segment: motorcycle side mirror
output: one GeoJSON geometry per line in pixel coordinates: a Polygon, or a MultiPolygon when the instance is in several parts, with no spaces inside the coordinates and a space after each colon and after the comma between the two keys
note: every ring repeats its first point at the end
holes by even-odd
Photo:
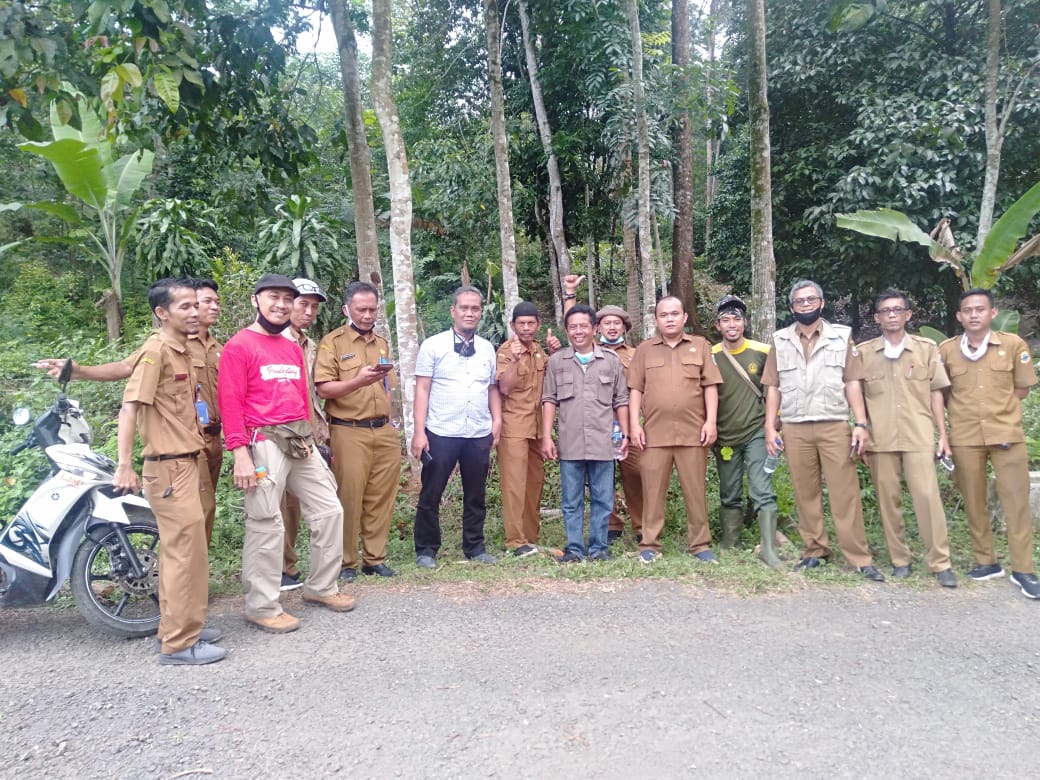
{"type": "Polygon", "coordinates": [[[22,426],[27,424],[31,419],[31,412],[29,408],[25,407],[17,407],[12,412],[12,420],[16,426],[22,426]]]}
{"type": "Polygon", "coordinates": [[[58,379],[59,384],[64,388],[70,381],[73,368],[73,360],[69,357],[63,365],[59,374],[58,379]]]}

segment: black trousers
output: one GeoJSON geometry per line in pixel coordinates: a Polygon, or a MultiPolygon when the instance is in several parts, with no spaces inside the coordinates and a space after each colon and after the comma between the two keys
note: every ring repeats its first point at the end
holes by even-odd
{"type": "Polygon", "coordinates": [[[486,486],[493,438],[491,434],[478,438],[441,437],[426,430],[432,461],[423,466],[421,476],[422,484],[417,506],[413,532],[416,556],[436,556],[441,544],[439,508],[445,487],[457,463],[458,464],[463,488],[462,547],[466,559],[485,553],[484,528],[486,513],[486,486]]]}

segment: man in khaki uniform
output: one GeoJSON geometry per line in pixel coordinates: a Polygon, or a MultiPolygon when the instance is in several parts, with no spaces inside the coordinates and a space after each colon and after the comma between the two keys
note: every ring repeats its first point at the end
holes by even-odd
{"type": "Polygon", "coordinates": [[[942,390],[950,385],[935,343],[928,339],[906,334],[905,326],[912,314],[905,294],[889,287],[877,296],[874,319],[882,330],[882,336],[860,344],[849,368],[849,379],[862,382],[871,434],[867,457],[875,486],[881,518],[893,567],[892,576],[899,578],[909,577],[911,570],[911,552],[906,542],[902,502],[902,476],[906,481],[921,537],[925,544],[927,565],[942,586],[953,588],[958,583],[951,567],[946,518],[939,492],[934,456],[948,457],[950,453],[945,427],[942,390]],[[937,445],[934,438],[937,429],[939,433],[937,445]]]}
{"type": "Polygon", "coordinates": [[[762,375],[762,384],[767,387],[765,429],[767,449],[770,455],[786,452],[799,516],[799,530],[804,546],[803,556],[795,570],[819,567],[831,553],[824,523],[821,476],[825,477],[840,548],[847,561],[869,580],[884,581],[884,576],[873,565],[865,534],[858,476],[853,458],[861,456],[869,439],[861,384],[849,378],[846,365],[855,351],[850,328],[821,319],[824,303],[822,287],[809,280],[796,281],[788,296],[795,323],[772,334],[772,345],[762,375]],[[850,405],[856,419],[850,434],[849,421],[850,405]],[[782,414],[784,436],[781,441],[777,428],[782,414]]]}
{"type": "MultiPolygon", "coordinates": [[[[619,306],[606,305],[597,312],[597,343],[603,348],[613,350],[621,361],[626,374],[634,356],[636,349],[626,342],[627,332],[631,330],[631,319],[627,312],[619,306]]],[[[643,500],[642,479],[640,469],[641,452],[636,447],[629,447],[627,457],[619,463],[622,487],[633,533],[638,543],[642,535],[643,500]]],[[[582,275],[569,275],[564,278],[563,312],[567,312],[575,304],[577,288],[586,277],[582,275]]],[[[624,518],[618,513],[616,504],[609,521],[608,541],[612,543],[622,536],[624,529],[624,518]]],[[[550,339],[549,348],[554,349],[550,339]]]]}
{"type": "Polygon", "coordinates": [[[544,478],[544,463],[541,448],[541,408],[542,386],[548,357],[536,339],[542,321],[536,305],[522,301],[514,307],[511,322],[513,336],[498,349],[496,357],[496,378],[502,400],[502,431],[497,447],[506,550],[519,558],[536,554],[540,528],[540,507],[544,478]]]}
{"type": "Polygon", "coordinates": [[[964,329],[963,336],[946,340],[938,347],[952,385],[946,391],[946,405],[957,484],[963,495],[976,563],[968,574],[976,581],[1002,577],[1004,572],[995,555],[991,524],[986,505],[987,484],[986,473],[987,460],[992,464],[1001,506],[1005,515],[1012,569],[1011,580],[1030,599],[1040,599],[1040,584],[1033,572],[1033,537],[1028,495],[1028,457],[1023,427],[1021,401],[1038,381],[1027,344],[1017,335],[991,330],[991,322],[998,312],[990,290],[975,288],[961,294],[957,318],[964,329]]]}
{"type": "Polygon", "coordinates": [[[644,498],[644,511],[640,557],[641,562],[651,563],[661,555],[660,536],[664,527],[667,490],[673,468],[677,470],[686,503],[689,553],[704,562],[718,562],[711,550],[706,500],[706,477],[707,455],[715,441],[719,385],[723,380],[711,355],[711,345],[703,337],[684,334],[687,317],[683,302],[675,296],[667,296],[657,302],[655,313],[658,335],[640,344],[628,370],[630,430],[634,446],[642,450],[641,469],[644,498]]]}
{"type": "Polygon", "coordinates": [[[135,428],[139,423],[143,449],[144,494],[156,518],[161,539],[159,577],[161,664],[206,664],[222,660],[227,651],[211,643],[220,635],[212,630],[203,636],[208,596],[208,560],[203,509],[200,495],[198,458],[204,444],[193,400],[197,377],[187,345],[189,334],[196,333],[199,327],[198,304],[192,280],[163,279],[149,288],[149,306],[162,325],[140,350],[124,395],[119,415],[118,439],[118,463],[113,482],[115,489],[136,492],[142,487],[132,465],[135,428]]]}
{"type": "MultiPolygon", "coordinates": [[[[299,345],[303,353],[305,366],[308,372],[308,383],[310,391],[310,410],[315,446],[322,448],[327,447],[329,442],[329,428],[313,378],[317,349],[317,344],[307,333],[327,298],[319,285],[307,278],[296,278],[293,282],[300,294],[295,298],[289,326],[282,334],[299,345]]],[[[295,547],[302,517],[299,500],[290,490],[283,493],[281,508],[284,530],[282,575],[280,589],[284,592],[302,587],[298,565],[298,555],[295,547]]]]}
{"type": "Polygon", "coordinates": [[[331,438],[339,497],[344,510],[342,577],[349,581],[356,577],[359,533],[362,540],[362,574],[391,577],[396,574],[386,563],[388,539],[400,476],[401,446],[397,430],[389,423],[393,412],[389,388],[397,384],[387,341],[374,332],[378,308],[378,290],[372,285],[358,280],[345,288],[343,311],[349,322],[325,336],[320,343],[314,372],[318,394],[326,400],[326,409],[331,425],[331,438]]]}

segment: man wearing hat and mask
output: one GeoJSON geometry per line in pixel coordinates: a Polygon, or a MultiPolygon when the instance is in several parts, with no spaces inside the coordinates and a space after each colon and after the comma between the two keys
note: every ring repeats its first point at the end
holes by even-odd
{"type": "Polygon", "coordinates": [[[315,447],[311,419],[308,371],[299,345],[281,334],[289,327],[295,298],[300,294],[292,280],[279,274],[267,274],[257,282],[252,302],[257,311],[256,321],[227,341],[221,357],[218,389],[226,446],[234,457],[234,485],[245,492],[246,517],[242,567],[246,622],[270,633],[286,633],[298,629],[300,621],[282,610],[279,600],[280,576],[283,553],[284,531],[280,503],[286,487],[298,497],[302,511],[310,525],[311,571],[303,586],[303,602],[343,613],[354,609],[354,597],[338,591],[337,580],[342,550],[342,510],[331,471],[315,447]]]}
{"type": "Polygon", "coordinates": [[[720,489],[721,548],[738,547],[743,523],[743,483],[746,472],[749,494],[757,512],[761,538],[760,559],[774,569],[783,566],[776,552],[777,502],[771,475],[763,470],[766,453],[764,428],[765,410],[761,376],[769,351],[769,345],[745,338],[747,308],[742,298],[728,294],[717,303],[716,328],[724,340],[711,348],[723,380],[718,389],[718,437],[714,449],[720,489]]]}
{"type": "MultiPolygon", "coordinates": [[[[626,337],[631,327],[631,319],[627,312],[619,306],[606,305],[597,312],[597,342],[599,346],[613,351],[621,361],[626,376],[636,349],[627,343],[626,337]]],[[[630,447],[626,458],[620,462],[621,480],[625,501],[631,521],[632,529],[637,541],[641,541],[643,512],[643,492],[640,468],[641,452],[638,448],[630,447]]],[[[576,290],[585,279],[585,275],[568,275],[563,279],[564,293],[563,310],[565,314],[576,303],[576,290]]],[[[618,514],[616,505],[609,518],[608,541],[612,543],[621,537],[624,529],[624,519],[618,514]]]]}
{"type": "MultiPolygon", "coordinates": [[[[293,282],[300,294],[295,298],[290,318],[290,327],[283,331],[283,335],[298,344],[303,352],[309,391],[311,419],[315,445],[322,448],[328,447],[330,437],[328,425],[322,406],[322,402],[316,391],[313,377],[318,344],[307,334],[308,328],[312,325],[323,303],[327,302],[327,297],[317,283],[305,278],[297,278],[293,282]]],[[[301,518],[299,501],[293,493],[287,490],[283,496],[281,508],[285,530],[281,587],[281,591],[294,590],[302,586],[295,547],[301,518]]]]}

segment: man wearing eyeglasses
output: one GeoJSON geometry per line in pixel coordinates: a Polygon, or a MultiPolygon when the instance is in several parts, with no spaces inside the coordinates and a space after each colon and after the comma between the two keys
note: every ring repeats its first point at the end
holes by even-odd
{"type": "Polygon", "coordinates": [[[1022,401],[1038,381],[1027,343],[1017,335],[990,329],[997,310],[991,290],[974,288],[961,294],[957,318],[964,330],[963,336],[946,340],[938,347],[952,384],[945,395],[956,481],[963,496],[976,564],[968,575],[978,581],[1004,577],[1004,571],[995,554],[992,527],[986,505],[987,485],[987,461],[992,464],[999,498],[1006,520],[1012,582],[1030,599],[1040,599],[1040,584],[1033,572],[1033,533],[1028,498],[1028,456],[1022,421],[1022,401]]]}
{"type": "Polygon", "coordinates": [[[486,551],[484,535],[486,484],[492,447],[497,443],[501,428],[501,401],[495,377],[496,353],[491,343],[476,334],[482,311],[482,294],[476,287],[460,286],[453,294],[451,308],[453,328],[428,338],[421,344],[417,360],[414,411],[415,429],[410,450],[413,456],[423,462],[422,479],[413,532],[417,566],[434,570],[441,541],[439,506],[447,481],[458,463],[463,489],[462,550],[468,560],[488,564],[497,564],[497,559],[486,551]]]}
{"type": "Polygon", "coordinates": [[[869,580],[881,582],[885,578],[873,564],[865,535],[858,476],[854,460],[863,454],[869,437],[861,385],[850,378],[847,366],[855,351],[849,327],[830,323],[821,317],[824,306],[823,288],[811,280],[800,280],[793,285],[788,298],[795,323],[772,334],[772,346],[762,373],[762,383],[766,388],[765,442],[770,455],[787,453],[804,551],[796,570],[814,569],[825,562],[831,551],[824,523],[821,475],[826,481],[839,546],[846,560],[869,580]],[[783,418],[783,439],[778,432],[778,417],[783,418]],[[850,406],[855,418],[850,431],[850,406]]]}
{"type": "Polygon", "coordinates": [[[882,329],[882,336],[860,344],[851,362],[850,377],[862,383],[871,433],[867,459],[875,486],[881,518],[895,578],[909,578],[911,571],[911,552],[906,542],[902,500],[902,477],[906,480],[920,534],[926,548],[926,563],[942,587],[954,588],[958,583],[951,567],[947,525],[935,471],[935,458],[951,455],[945,429],[942,391],[950,385],[936,344],[931,340],[906,333],[905,327],[912,314],[905,293],[889,287],[876,297],[874,320],[882,329]],[[935,438],[936,428],[939,432],[937,444],[935,438]]]}

